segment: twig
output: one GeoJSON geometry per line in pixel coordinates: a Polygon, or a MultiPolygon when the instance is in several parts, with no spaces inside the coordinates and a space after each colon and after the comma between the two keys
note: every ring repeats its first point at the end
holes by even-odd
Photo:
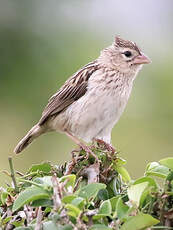
{"type": "Polygon", "coordinates": [[[87,168],[84,169],[83,174],[86,175],[87,175],[88,179],[88,184],[98,182],[99,180],[99,175],[100,169],[99,171],[100,165],[98,163],[94,163],[96,164],[93,164],[87,168]]]}
{"type": "Polygon", "coordinates": [[[92,217],[98,213],[98,211],[96,210],[88,210],[85,214],[88,218],[88,227],[92,226],[93,222],[93,221],[92,217]]]}
{"type": "Polygon", "coordinates": [[[78,178],[73,190],[73,193],[77,191],[75,190],[77,190],[79,185],[83,178],[82,176],[78,178]]]}
{"type": "Polygon", "coordinates": [[[112,164],[110,164],[109,167],[104,170],[102,174],[103,174],[106,178],[110,170],[112,170],[112,164]]]}
{"type": "Polygon", "coordinates": [[[4,219],[7,215],[7,211],[2,215],[1,219],[4,219]]]}
{"type": "Polygon", "coordinates": [[[24,205],[24,212],[26,216],[26,220],[27,224],[31,224],[30,223],[33,219],[33,215],[34,217],[33,212],[33,208],[26,205],[24,205]]]}
{"type": "Polygon", "coordinates": [[[5,174],[10,177],[11,177],[11,174],[6,170],[2,170],[1,172],[5,174]]]}
{"type": "Polygon", "coordinates": [[[24,176],[24,174],[18,171],[16,171],[16,175],[17,174],[20,176],[24,176]]]}
{"type": "Polygon", "coordinates": [[[42,228],[42,222],[41,222],[43,217],[41,207],[39,207],[38,210],[36,222],[36,225],[35,230],[41,230],[42,228]]]}
{"type": "Polygon", "coordinates": [[[57,211],[61,205],[61,193],[59,183],[57,179],[56,174],[54,174],[51,179],[52,180],[53,188],[53,199],[54,207],[54,211],[57,211]]]}
{"type": "Polygon", "coordinates": [[[9,160],[9,164],[11,173],[11,177],[14,185],[15,192],[18,192],[18,189],[16,180],[14,170],[12,159],[12,157],[9,157],[8,160],[9,160]]]}

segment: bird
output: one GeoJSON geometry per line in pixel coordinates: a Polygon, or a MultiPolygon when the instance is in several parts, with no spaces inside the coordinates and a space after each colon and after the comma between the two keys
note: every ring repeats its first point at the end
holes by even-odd
{"type": "Polygon", "coordinates": [[[94,155],[87,144],[95,140],[111,147],[111,131],[120,118],[126,106],[132,90],[134,80],[144,64],[149,64],[151,61],[133,41],[123,39],[119,36],[115,36],[113,43],[109,46],[101,51],[99,56],[96,60],[92,61],[84,66],[71,76],[57,92],[49,99],[48,103],[44,109],[41,117],[37,124],[33,126],[23,139],[19,142],[14,151],[17,154],[24,150],[31,142],[41,135],[49,132],[54,131],[66,134],[70,138],[78,145],[88,153],[94,155]]]}

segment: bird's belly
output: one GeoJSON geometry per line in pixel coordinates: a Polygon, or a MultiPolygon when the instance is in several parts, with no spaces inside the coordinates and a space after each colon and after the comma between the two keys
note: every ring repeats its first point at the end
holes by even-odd
{"type": "Polygon", "coordinates": [[[67,130],[71,132],[74,135],[88,142],[89,142],[101,132],[104,134],[104,129],[111,133],[113,127],[119,119],[122,113],[127,102],[127,99],[117,95],[116,96],[101,94],[103,93],[94,93],[93,95],[89,94],[85,95],[77,101],[72,104],[65,112],[65,117],[68,117],[66,124],[67,126],[67,130]],[[107,129],[109,126],[109,130],[107,129]]]}

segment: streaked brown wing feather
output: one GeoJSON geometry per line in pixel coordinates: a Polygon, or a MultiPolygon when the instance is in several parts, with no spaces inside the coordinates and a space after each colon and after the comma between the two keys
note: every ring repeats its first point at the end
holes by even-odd
{"type": "Polygon", "coordinates": [[[93,72],[94,72],[98,69],[98,65],[96,61],[95,61],[88,64],[81,69],[65,82],[65,84],[61,87],[59,91],[52,96],[49,100],[49,102],[45,108],[42,114],[42,116],[39,122],[39,125],[41,125],[48,120],[50,116],[56,115],[65,110],[66,108],[85,94],[87,90],[88,81],[93,72]]]}

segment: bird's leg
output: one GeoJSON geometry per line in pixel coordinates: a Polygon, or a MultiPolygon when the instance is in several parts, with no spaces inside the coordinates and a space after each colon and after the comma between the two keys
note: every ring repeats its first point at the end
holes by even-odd
{"type": "Polygon", "coordinates": [[[99,160],[97,156],[92,152],[90,148],[83,143],[76,137],[74,136],[70,133],[66,131],[67,132],[65,132],[68,137],[78,145],[86,152],[87,156],[88,159],[89,155],[93,156],[98,163],[99,161],[99,160]]]}
{"type": "Polygon", "coordinates": [[[94,142],[95,140],[96,142],[99,146],[102,146],[107,150],[113,154],[115,153],[115,148],[113,147],[112,146],[101,139],[94,138],[94,142]]]}

